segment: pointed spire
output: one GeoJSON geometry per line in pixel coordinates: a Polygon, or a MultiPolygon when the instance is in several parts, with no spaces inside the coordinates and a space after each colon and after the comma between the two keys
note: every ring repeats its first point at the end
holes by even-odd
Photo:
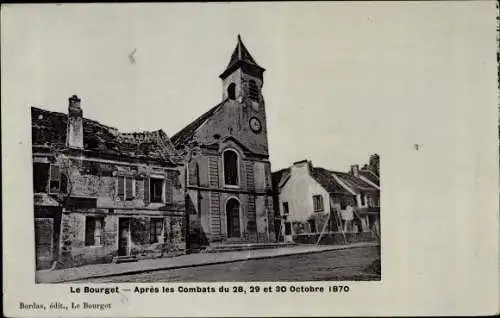
{"type": "Polygon", "coordinates": [[[256,67],[264,71],[264,68],[260,67],[255,61],[243,43],[240,34],[238,34],[237,39],[237,44],[232,54],[229,62],[227,66],[225,71],[220,75],[221,78],[226,76],[228,74],[233,70],[242,64],[245,64],[256,67]]]}

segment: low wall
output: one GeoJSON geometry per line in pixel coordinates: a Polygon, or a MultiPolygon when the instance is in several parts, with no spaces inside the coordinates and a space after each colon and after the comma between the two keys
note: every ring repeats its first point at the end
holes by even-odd
{"type": "MultiPolygon", "coordinates": [[[[336,232],[330,232],[328,233],[324,233],[321,237],[320,245],[339,245],[352,243],[357,242],[372,242],[378,240],[377,236],[371,232],[348,233],[336,232]]],[[[306,233],[293,236],[294,243],[305,244],[316,244],[321,234],[319,233],[306,233]]]]}

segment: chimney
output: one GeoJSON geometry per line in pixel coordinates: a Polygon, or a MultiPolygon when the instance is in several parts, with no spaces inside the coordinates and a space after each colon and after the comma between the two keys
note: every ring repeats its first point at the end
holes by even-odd
{"type": "Polygon", "coordinates": [[[351,165],[351,174],[355,176],[355,177],[359,177],[359,165],[351,165]]]}
{"type": "Polygon", "coordinates": [[[75,94],[69,98],[68,115],[67,128],[66,143],[67,147],[75,149],[83,149],[83,112],[80,105],[80,99],[75,94]]]}
{"type": "Polygon", "coordinates": [[[292,166],[293,169],[299,172],[307,174],[311,174],[310,173],[312,169],[312,163],[306,159],[305,160],[294,162],[292,166]]]}

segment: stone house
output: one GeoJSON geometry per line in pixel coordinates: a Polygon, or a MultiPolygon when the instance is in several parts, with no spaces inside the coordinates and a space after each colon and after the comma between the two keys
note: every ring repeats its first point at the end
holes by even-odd
{"type": "MultiPolygon", "coordinates": [[[[353,165],[349,173],[328,170],[320,167],[314,167],[310,161],[304,160],[295,163],[290,167],[273,173],[273,184],[275,188],[277,209],[281,215],[282,223],[281,234],[286,241],[298,241],[297,237],[303,234],[334,233],[350,233],[369,232],[378,235],[380,226],[379,216],[380,194],[380,188],[373,183],[365,181],[360,174],[359,166],[353,165]]],[[[362,173],[370,173],[365,169],[362,173]]]]}
{"type": "Polygon", "coordinates": [[[84,117],[78,96],[72,96],[69,100],[68,114],[47,111],[36,107],[31,107],[33,172],[36,269],[55,267],[69,267],[92,263],[98,263],[182,253],[185,249],[185,210],[184,167],[171,141],[162,130],[138,133],[124,133],[84,117]]]}
{"type": "Polygon", "coordinates": [[[190,221],[191,236],[198,239],[197,245],[206,245],[248,242],[275,242],[275,228],[279,228],[279,223],[275,223],[272,197],[271,166],[269,159],[265,105],[262,93],[264,67],[258,66],[238,35],[237,43],[227,66],[219,77],[222,81],[222,101],[192,122],[172,137],[173,144],[183,155],[188,166],[186,187],[188,194],[187,208],[190,221]]]}

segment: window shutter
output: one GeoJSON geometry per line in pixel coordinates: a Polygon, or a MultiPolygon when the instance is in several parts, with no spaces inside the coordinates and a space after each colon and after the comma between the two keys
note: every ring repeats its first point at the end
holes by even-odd
{"type": "Polygon", "coordinates": [[[148,177],[144,178],[144,201],[146,205],[150,203],[150,181],[148,177]]]}
{"type": "Polygon", "coordinates": [[[49,189],[51,193],[55,192],[59,192],[60,188],[60,166],[58,165],[51,165],[50,170],[50,176],[49,189]]]}
{"type": "Polygon", "coordinates": [[[198,163],[196,162],[191,162],[189,165],[189,184],[194,186],[199,184],[198,177],[198,163]]]}
{"type": "Polygon", "coordinates": [[[51,165],[51,181],[58,181],[60,176],[60,167],[57,165],[51,165]]]}
{"type": "Polygon", "coordinates": [[[175,185],[177,175],[176,171],[167,171],[167,177],[165,185],[165,203],[172,203],[173,201],[173,188],[175,185]]]}
{"type": "Polygon", "coordinates": [[[124,188],[125,186],[124,181],[125,183],[125,178],[123,177],[118,177],[118,197],[123,200],[124,198],[125,189],[124,188]]]}
{"type": "Polygon", "coordinates": [[[63,193],[68,193],[68,176],[66,174],[62,174],[61,172],[61,181],[60,192],[63,193]]]}
{"type": "Polygon", "coordinates": [[[125,187],[126,199],[132,199],[133,197],[133,184],[132,186],[133,179],[131,177],[127,177],[125,180],[125,187]]]}

